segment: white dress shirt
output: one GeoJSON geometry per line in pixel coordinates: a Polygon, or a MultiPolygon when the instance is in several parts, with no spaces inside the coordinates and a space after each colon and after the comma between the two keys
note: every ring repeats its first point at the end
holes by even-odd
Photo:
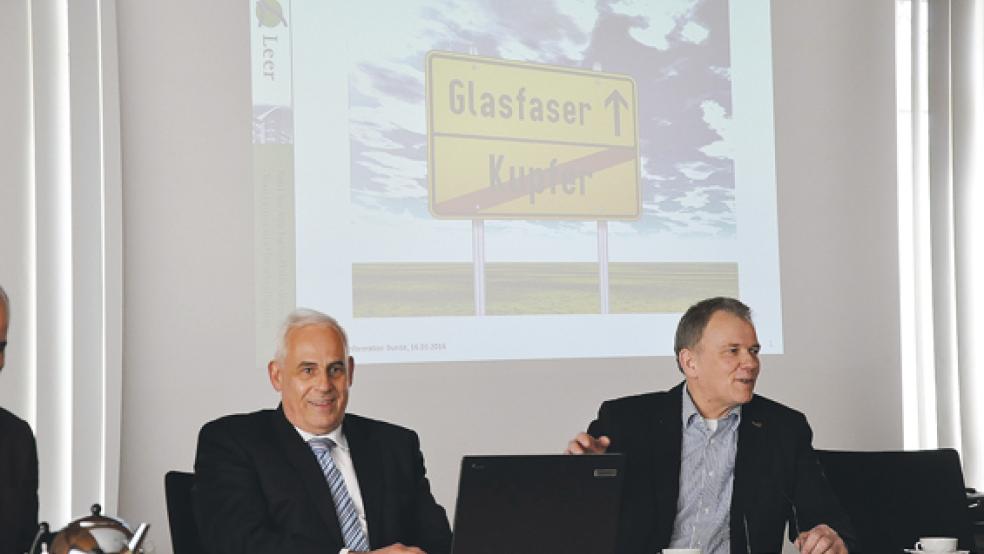
{"type": "Polygon", "coordinates": [[[701,416],[685,385],[681,407],[682,427],[681,462],[677,508],[670,544],[670,548],[695,548],[706,554],[730,554],[730,510],[733,491],[734,471],[738,442],[738,430],[741,418],[741,405],[735,406],[720,420],[706,419],[701,416]]]}
{"type": "MultiPolygon", "coordinates": [[[[294,426],[297,431],[306,443],[315,438],[327,438],[335,442],[335,447],[330,449],[330,454],[335,465],[341,474],[352,502],[358,515],[359,523],[363,532],[368,540],[368,526],[362,498],[349,447],[345,436],[342,432],[342,428],[340,424],[336,429],[325,435],[314,435],[294,426]]],[[[343,547],[338,554],[349,554],[349,549],[343,547]]]]}

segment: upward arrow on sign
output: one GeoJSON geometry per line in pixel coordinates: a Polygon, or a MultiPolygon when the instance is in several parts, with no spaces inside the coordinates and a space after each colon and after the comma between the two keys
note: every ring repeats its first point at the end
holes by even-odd
{"type": "Polygon", "coordinates": [[[628,108],[629,106],[627,102],[620,92],[616,89],[607,97],[604,103],[606,109],[609,105],[613,105],[614,131],[615,136],[620,136],[621,127],[620,122],[620,108],[623,107],[628,108]]]}

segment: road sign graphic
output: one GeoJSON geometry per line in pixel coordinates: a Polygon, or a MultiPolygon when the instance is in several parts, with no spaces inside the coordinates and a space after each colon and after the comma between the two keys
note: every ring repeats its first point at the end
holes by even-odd
{"type": "Polygon", "coordinates": [[[428,166],[431,212],[436,218],[497,219],[638,219],[640,208],[636,89],[633,79],[623,75],[433,51],[427,56],[428,166]]]}

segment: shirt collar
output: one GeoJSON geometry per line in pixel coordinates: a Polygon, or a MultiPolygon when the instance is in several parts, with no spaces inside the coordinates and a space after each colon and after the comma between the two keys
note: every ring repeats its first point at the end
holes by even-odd
{"type": "MultiPolygon", "coordinates": [[[[685,429],[691,426],[698,418],[702,418],[689,392],[687,383],[685,382],[682,388],[682,422],[685,429]]],[[[734,427],[736,429],[741,420],[741,410],[742,406],[739,404],[731,409],[721,420],[727,420],[734,418],[734,427]]]]}
{"type": "Polygon", "coordinates": [[[295,426],[294,427],[304,441],[306,443],[315,438],[328,438],[338,447],[345,451],[349,450],[347,440],[342,430],[342,426],[340,425],[329,433],[320,435],[314,435],[295,426]]]}

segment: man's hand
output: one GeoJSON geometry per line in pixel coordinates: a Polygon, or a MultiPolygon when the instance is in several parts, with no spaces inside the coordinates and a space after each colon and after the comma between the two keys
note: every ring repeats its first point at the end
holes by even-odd
{"type": "Polygon", "coordinates": [[[606,436],[597,437],[597,439],[586,433],[579,433],[574,439],[570,441],[565,452],[567,454],[600,454],[605,453],[610,444],[610,439],[606,436]]]}
{"type": "Polygon", "coordinates": [[[824,524],[821,524],[806,532],[803,532],[796,538],[795,545],[802,554],[847,554],[848,551],[844,542],[835,530],[824,524]]]}

